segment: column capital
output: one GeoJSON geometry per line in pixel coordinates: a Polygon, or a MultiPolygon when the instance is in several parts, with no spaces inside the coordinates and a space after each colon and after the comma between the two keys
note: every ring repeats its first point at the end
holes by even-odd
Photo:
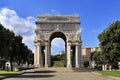
{"type": "Polygon", "coordinates": [[[39,41],[37,44],[39,47],[41,45],[39,41]]]}
{"type": "Polygon", "coordinates": [[[45,42],[45,46],[46,46],[50,43],[47,42],[45,42]]]}
{"type": "Polygon", "coordinates": [[[71,45],[71,41],[67,41],[67,45],[71,45]]]}
{"type": "Polygon", "coordinates": [[[34,44],[34,46],[37,46],[37,44],[34,44]]]}
{"type": "Polygon", "coordinates": [[[37,46],[37,42],[34,42],[34,46],[37,46]]]}
{"type": "Polygon", "coordinates": [[[45,46],[49,45],[49,41],[47,40],[44,41],[45,46]]]}
{"type": "Polygon", "coordinates": [[[75,45],[78,46],[81,44],[78,42],[76,42],[75,45]]]}
{"type": "Polygon", "coordinates": [[[34,43],[37,43],[36,39],[35,41],[34,39],[34,43]]]}

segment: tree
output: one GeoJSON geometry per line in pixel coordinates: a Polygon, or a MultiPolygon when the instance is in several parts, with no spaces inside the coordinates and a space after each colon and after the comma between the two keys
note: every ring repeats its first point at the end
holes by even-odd
{"type": "MultiPolygon", "coordinates": [[[[22,44],[22,36],[18,35],[15,35],[13,31],[9,31],[11,30],[4,28],[0,23],[0,65],[4,65],[6,61],[10,61],[11,65],[12,63],[13,62],[17,62],[18,64],[22,63],[26,63],[27,62],[31,64],[33,63],[33,54],[31,50],[29,49],[28,48],[23,42],[22,44]]],[[[11,71],[12,69],[12,64],[11,66],[11,71]]]]}
{"type": "Polygon", "coordinates": [[[9,57],[12,47],[12,45],[14,37],[14,33],[8,29],[5,29],[0,23],[0,29],[1,27],[0,32],[0,56],[6,59],[6,60],[9,59],[11,58],[9,57]]]}
{"type": "Polygon", "coordinates": [[[96,61],[94,62],[98,65],[102,65],[103,64],[103,60],[101,59],[103,59],[102,55],[100,51],[95,51],[91,53],[90,57],[91,61],[96,61]]]}
{"type": "Polygon", "coordinates": [[[103,57],[104,55],[104,60],[106,60],[106,63],[110,65],[114,68],[116,68],[116,64],[120,61],[120,56],[119,58],[120,54],[120,21],[117,21],[113,23],[106,29],[100,34],[99,33],[98,39],[99,37],[100,46],[102,53],[103,57]]]}

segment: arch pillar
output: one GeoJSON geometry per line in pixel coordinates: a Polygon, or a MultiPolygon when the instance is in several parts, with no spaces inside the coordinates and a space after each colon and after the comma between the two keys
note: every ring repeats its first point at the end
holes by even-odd
{"type": "Polygon", "coordinates": [[[37,53],[36,55],[37,51],[37,45],[35,41],[34,45],[35,43],[34,48],[34,53],[35,51],[34,56],[34,64],[36,68],[37,66],[37,53]]]}
{"type": "Polygon", "coordinates": [[[82,44],[81,43],[83,42],[80,42],[79,48],[80,56],[80,60],[79,58],[80,63],[79,61],[80,67],[83,67],[82,60],[82,44]]]}
{"type": "Polygon", "coordinates": [[[50,48],[50,43],[49,42],[45,42],[45,66],[46,68],[51,66],[51,60],[50,57],[51,59],[50,48]]]}
{"type": "Polygon", "coordinates": [[[80,45],[77,41],[76,43],[75,50],[75,67],[78,68],[80,67],[80,57],[81,59],[80,54],[80,45]]]}
{"type": "Polygon", "coordinates": [[[72,67],[71,60],[71,42],[67,42],[67,68],[71,68],[72,67]]]}
{"type": "Polygon", "coordinates": [[[34,63],[35,67],[42,67],[42,63],[41,59],[42,61],[41,57],[42,59],[41,48],[40,42],[36,42],[38,43],[36,44],[35,45],[34,51],[35,49],[34,58],[34,63]]]}
{"type": "Polygon", "coordinates": [[[51,46],[49,42],[49,51],[48,56],[49,56],[48,60],[49,58],[48,63],[49,68],[51,65],[51,46]]]}

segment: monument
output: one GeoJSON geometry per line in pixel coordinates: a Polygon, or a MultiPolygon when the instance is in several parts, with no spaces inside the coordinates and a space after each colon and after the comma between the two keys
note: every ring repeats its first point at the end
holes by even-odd
{"type": "Polygon", "coordinates": [[[66,60],[66,67],[69,68],[75,67],[78,68],[82,66],[82,62],[81,47],[81,43],[82,43],[80,35],[80,25],[79,16],[77,15],[40,15],[37,17],[36,24],[36,28],[35,33],[36,33],[34,41],[34,65],[37,67],[50,67],[51,65],[51,42],[54,38],[58,37],[62,38],[65,42],[65,46],[66,60]]]}

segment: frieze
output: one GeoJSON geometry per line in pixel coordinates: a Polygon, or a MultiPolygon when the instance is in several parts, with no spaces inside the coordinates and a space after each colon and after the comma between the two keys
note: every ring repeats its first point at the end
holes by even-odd
{"type": "Polygon", "coordinates": [[[54,30],[54,24],[40,24],[42,25],[38,25],[37,28],[38,30],[45,31],[50,31],[54,30]]]}
{"type": "Polygon", "coordinates": [[[56,30],[56,31],[60,30],[67,31],[73,31],[78,30],[79,27],[75,24],[40,24],[42,25],[37,25],[37,30],[44,31],[51,31],[56,30]]]}

